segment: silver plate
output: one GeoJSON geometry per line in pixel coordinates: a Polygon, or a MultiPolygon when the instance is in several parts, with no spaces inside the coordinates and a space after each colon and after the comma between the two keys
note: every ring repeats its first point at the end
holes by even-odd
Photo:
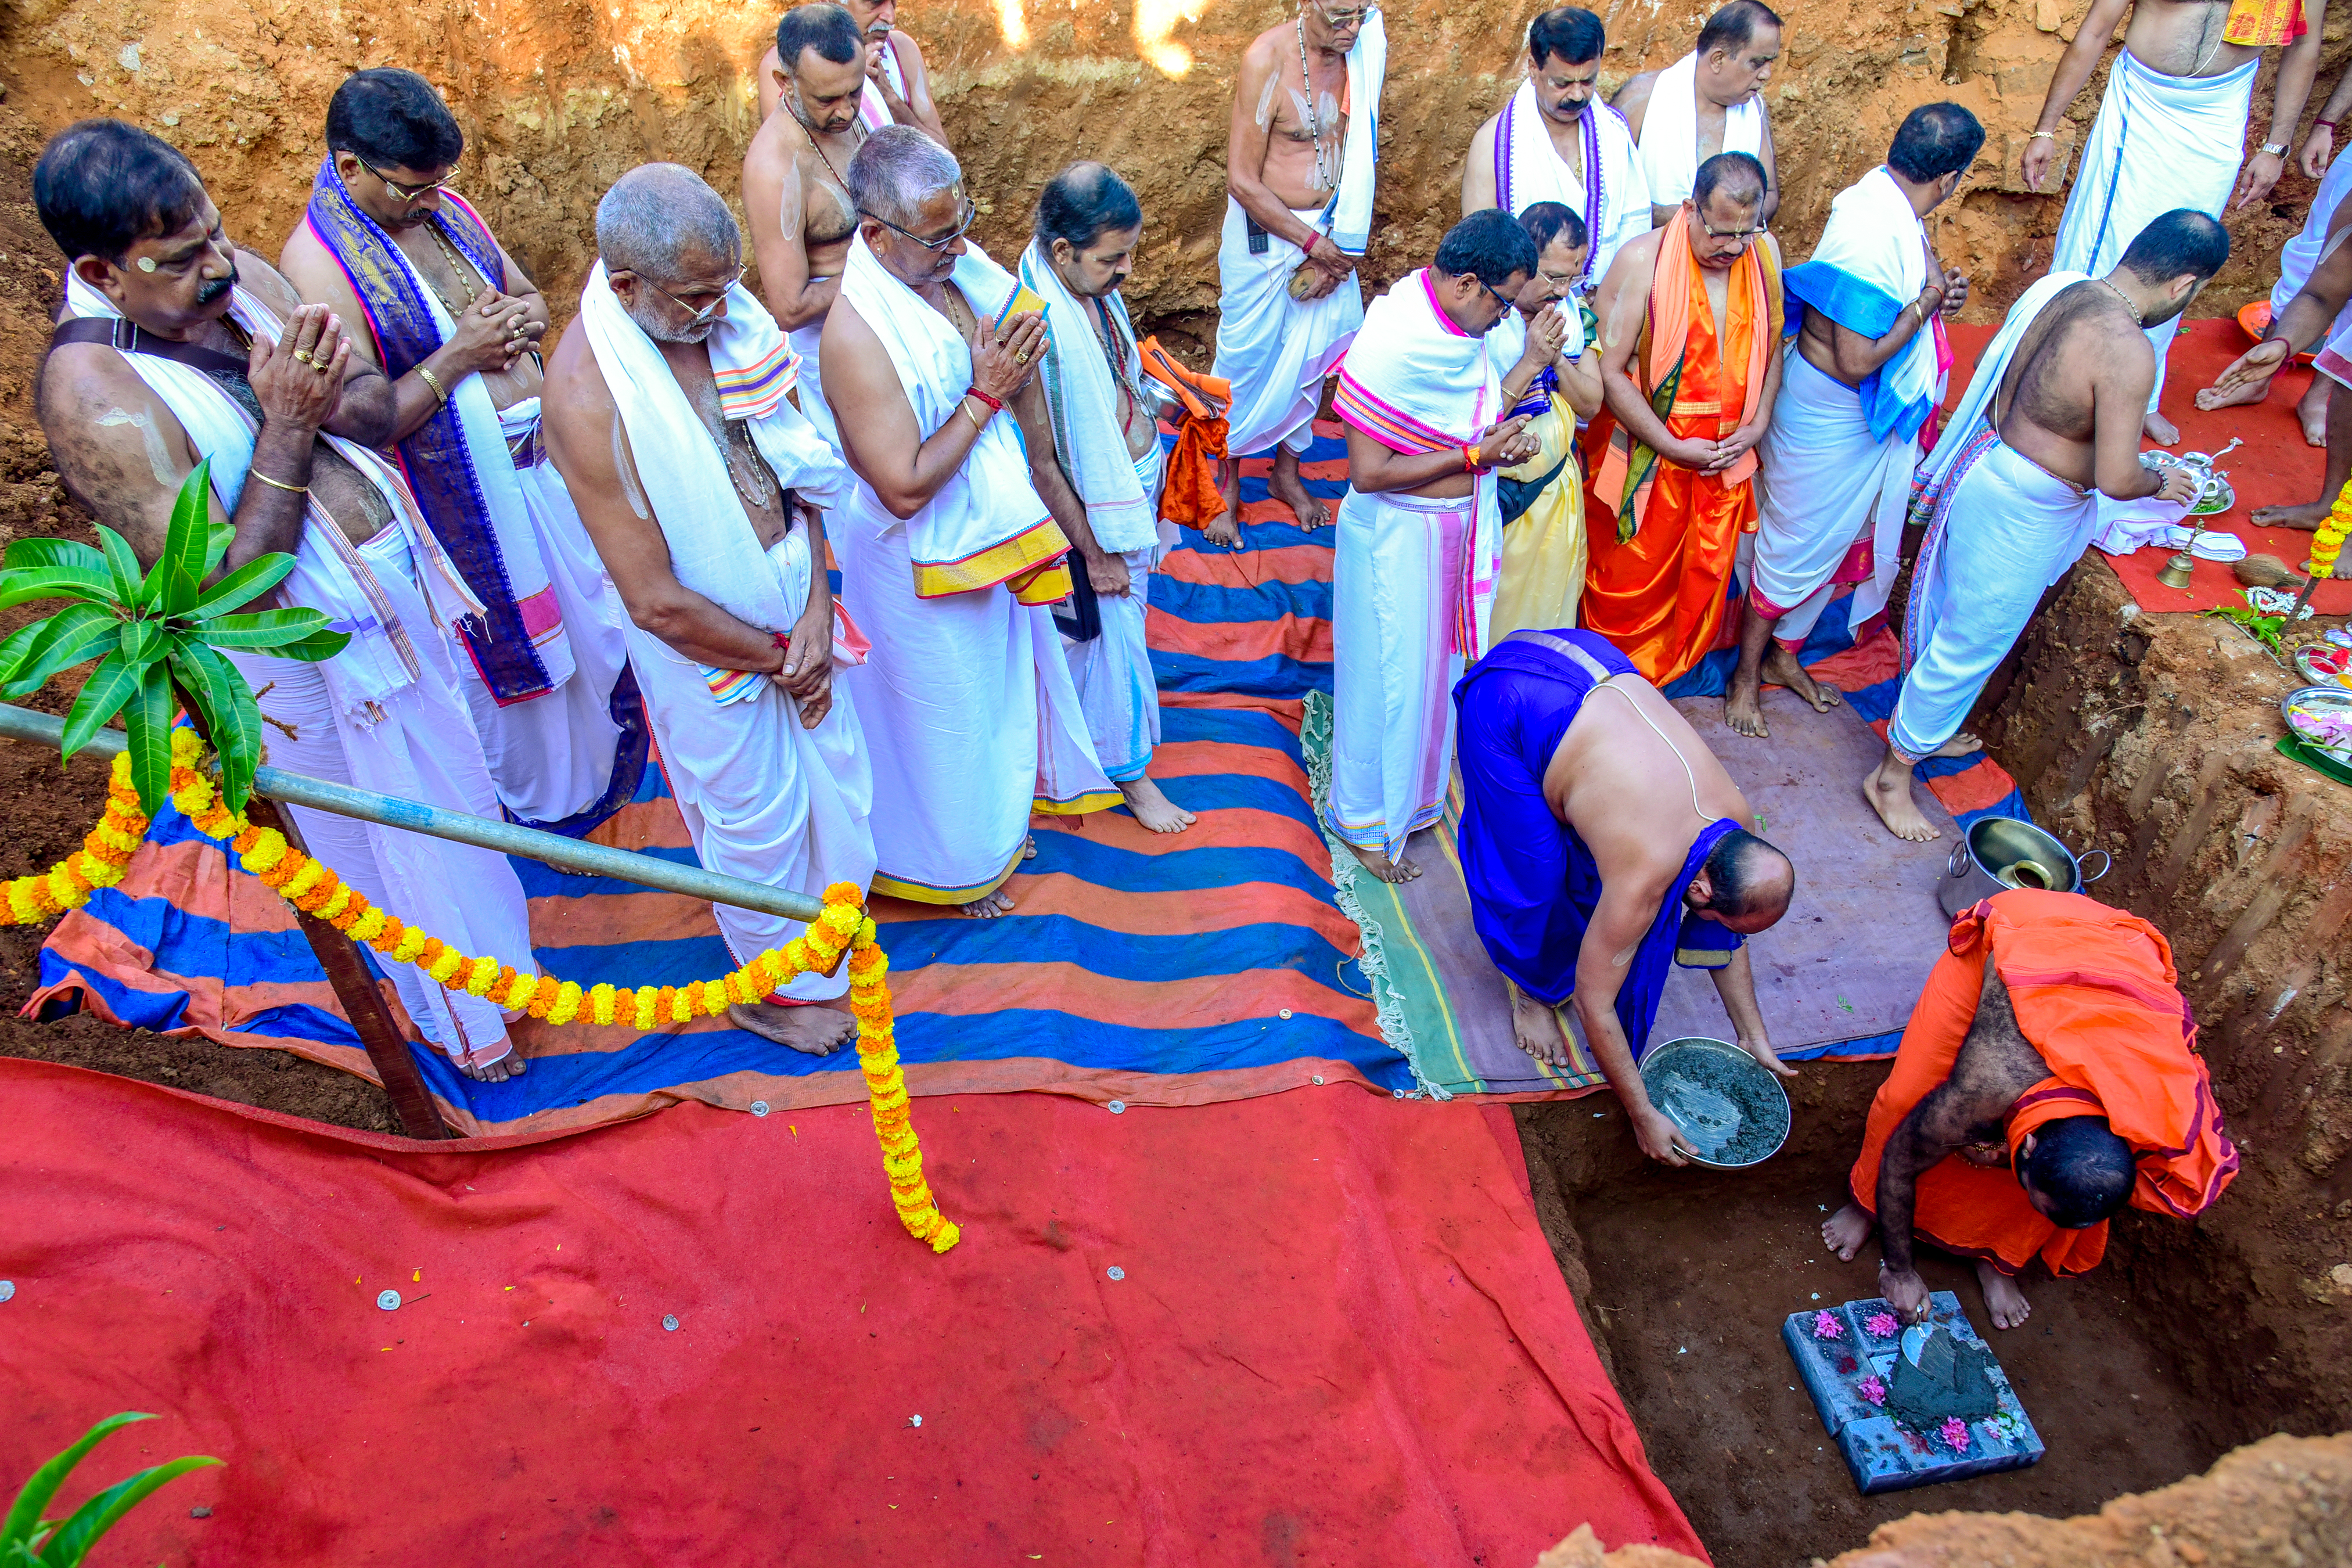
{"type": "MultiPolygon", "coordinates": [[[[1695,1053],[1730,1058],[1748,1076],[1770,1086],[1780,1111],[1781,1133],[1771,1148],[1746,1162],[1726,1162],[1693,1152],[1693,1163],[1714,1169],[1740,1169],[1758,1164],[1779,1151],[1787,1139],[1791,1118],[1785,1091],[1780,1080],[1745,1050],[1728,1043],[1704,1037],[1685,1037],[1670,1041],[1644,1052],[1639,1068],[1645,1088],[1654,1104],[1675,1124],[1696,1148],[1717,1149],[1738,1133],[1737,1109],[1728,1130],[1720,1123],[1721,1107],[1681,1103],[1687,1096],[1676,1089],[1675,1064],[1695,1053]]],[[[1725,1099],[1697,1086],[1691,1086],[1713,1100],[1725,1099]]]]}
{"type": "Polygon", "coordinates": [[[2281,700],[2282,715],[2290,730],[2326,756],[2345,765],[2352,765],[2352,746],[2330,746],[2323,744],[2299,723],[2293,710],[2296,705],[2330,710],[2352,716],[2352,689],[2339,686],[2312,686],[2296,689],[2281,700]]]}

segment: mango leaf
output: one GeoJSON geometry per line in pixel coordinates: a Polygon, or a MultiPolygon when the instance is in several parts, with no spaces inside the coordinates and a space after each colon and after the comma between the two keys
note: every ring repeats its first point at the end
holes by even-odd
{"type": "Polygon", "coordinates": [[[217,570],[234,541],[235,533],[234,525],[226,521],[211,517],[208,508],[208,541],[205,556],[204,571],[199,579],[200,583],[217,570]]]}
{"type": "Polygon", "coordinates": [[[73,598],[109,605],[125,603],[117,592],[110,572],[70,565],[47,565],[17,570],[0,570],[0,609],[42,598],[73,598]]]}
{"type": "Polygon", "coordinates": [[[129,662],[119,647],[107,654],[82,688],[69,711],[64,728],[61,749],[64,759],[69,760],[107,721],[137,694],[143,671],[129,662]]]}
{"type": "Polygon", "coordinates": [[[43,1568],[79,1568],[96,1542],[138,1504],[172,1479],[194,1469],[221,1465],[224,1461],[209,1456],[185,1456],[138,1473],[92,1497],[64,1521],[44,1545],[39,1559],[43,1568]]]}
{"type": "Polygon", "coordinates": [[[120,533],[103,524],[99,524],[96,531],[110,571],[118,599],[125,605],[137,604],[144,598],[143,577],[132,548],[120,533]]]}
{"type": "Polygon", "coordinates": [[[142,584],[142,597],[154,603],[168,589],[173,570],[185,571],[194,581],[204,575],[210,540],[211,510],[207,457],[183,483],[173,510],[163,550],[142,584]]]}
{"type": "Polygon", "coordinates": [[[171,654],[171,668],[189,699],[199,709],[220,760],[222,795],[230,811],[242,810],[250,792],[251,780],[261,758],[262,722],[252,689],[228,661],[193,637],[181,643],[171,654]]]}
{"type": "Polygon", "coordinates": [[[37,1468],[21,1489],[0,1528],[0,1549],[28,1541],[41,1523],[40,1514],[77,1464],[103,1438],[129,1424],[159,1418],[152,1413],[127,1412],[111,1415],[98,1423],[76,1443],[37,1468]]]}
{"type": "Polygon", "coordinates": [[[336,656],[350,644],[350,634],[338,630],[323,628],[296,642],[279,646],[269,650],[272,656],[307,662],[321,662],[336,656]]]}
{"type": "Polygon", "coordinates": [[[120,644],[126,660],[135,666],[142,667],[162,658],[168,651],[169,637],[163,622],[148,616],[120,622],[120,644]]]}
{"type": "Polygon", "coordinates": [[[121,624],[110,608],[79,602],[26,627],[0,645],[0,697],[14,699],[38,689],[57,672],[98,655],[121,624]]]}
{"type": "Polygon", "coordinates": [[[200,595],[197,579],[184,569],[174,567],[165,584],[161,608],[165,616],[177,617],[190,616],[199,602],[200,595]]]}
{"type": "Polygon", "coordinates": [[[194,633],[215,647],[234,647],[275,650],[281,645],[299,641],[326,628],[329,617],[317,609],[293,606],[247,614],[220,616],[203,622],[194,633]]]}
{"type": "Polygon", "coordinates": [[[260,556],[230,573],[203,593],[190,615],[199,620],[208,619],[235,610],[274,587],[293,569],[297,558],[290,553],[278,552],[260,556]]]}
{"type": "Polygon", "coordinates": [[[15,540],[9,543],[0,562],[9,569],[16,570],[51,565],[66,565],[94,573],[105,573],[108,569],[104,556],[97,549],[71,541],[42,537],[15,540]]]}
{"type": "Polygon", "coordinates": [[[171,752],[170,732],[175,706],[167,667],[160,661],[143,668],[138,690],[124,709],[132,780],[144,813],[152,818],[159,814],[170,793],[171,752]]]}

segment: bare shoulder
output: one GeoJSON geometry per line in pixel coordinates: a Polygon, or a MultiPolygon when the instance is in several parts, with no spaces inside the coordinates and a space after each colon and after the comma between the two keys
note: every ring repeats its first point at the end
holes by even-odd
{"type": "Polygon", "coordinates": [[[1659,72],[1644,71],[1631,77],[1609,100],[1609,103],[1630,121],[1639,121],[1652,95],[1659,72]]]}
{"type": "MultiPolygon", "coordinates": [[[[282,280],[301,302],[324,303],[351,318],[362,306],[340,264],[306,223],[299,223],[289,237],[279,258],[282,280]]],[[[240,263],[240,280],[252,287],[253,281],[240,263]]],[[[269,302],[282,313],[289,308],[272,299],[269,302]]]]}
{"type": "Polygon", "coordinates": [[[1654,273],[1663,237],[1672,231],[1669,226],[1648,230],[1623,244],[1613,258],[1604,281],[1604,287],[1617,285],[1637,278],[1645,279],[1654,273]]]}
{"type": "Polygon", "coordinates": [[[889,46],[898,57],[902,69],[923,70],[926,67],[926,60],[919,43],[909,33],[894,28],[889,37],[889,46]]]}
{"type": "MultiPolygon", "coordinates": [[[[1470,145],[1471,153],[1475,157],[1491,149],[1502,116],[1500,111],[1483,121],[1474,133],[1470,145]]],[[[2352,203],[2347,203],[2347,207],[2352,207],[2352,203]]]]}
{"type": "Polygon", "coordinates": [[[237,253],[237,283],[282,317],[299,308],[304,301],[299,292],[278,269],[255,252],[240,248],[237,253]]]}
{"type": "Polygon", "coordinates": [[[562,334],[547,362],[542,396],[548,438],[552,447],[578,447],[582,457],[593,460],[596,431],[608,429],[618,416],[616,405],[583,325],[576,321],[562,334]]]}
{"type": "MultiPolygon", "coordinates": [[[[861,365],[880,350],[880,340],[870,324],[866,321],[845,290],[827,311],[820,343],[820,353],[827,364],[844,363],[838,355],[854,354],[861,365]]],[[[827,382],[834,380],[840,373],[828,373],[827,382]]],[[[885,355],[882,363],[889,363],[885,355]]]]}
{"type": "Polygon", "coordinates": [[[1279,60],[1286,58],[1282,46],[1293,37],[1290,25],[1286,23],[1270,28],[1257,36],[1245,48],[1242,63],[1242,74],[1252,75],[1268,70],[1279,60]]]}
{"type": "Polygon", "coordinates": [[[797,120],[791,114],[772,114],[761,123],[750,143],[745,155],[743,177],[747,183],[755,178],[779,183],[796,174],[799,154],[809,140],[797,120]]]}

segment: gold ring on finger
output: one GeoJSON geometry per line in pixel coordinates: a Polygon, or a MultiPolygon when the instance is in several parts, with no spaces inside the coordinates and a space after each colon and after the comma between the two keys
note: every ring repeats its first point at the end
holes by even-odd
{"type": "Polygon", "coordinates": [[[329,361],[314,357],[311,361],[311,364],[314,371],[322,375],[330,373],[331,367],[329,361]]]}
{"type": "Polygon", "coordinates": [[[306,349],[298,347],[292,351],[293,356],[298,362],[307,364],[315,363],[314,356],[306,349]]]}
{"type": "Polygon", "coordinates": [[[1030,356],[1028,353],[1024,351],[1015,353],[1016,363],[1024,365],[1029,362],[1030,356]]]}

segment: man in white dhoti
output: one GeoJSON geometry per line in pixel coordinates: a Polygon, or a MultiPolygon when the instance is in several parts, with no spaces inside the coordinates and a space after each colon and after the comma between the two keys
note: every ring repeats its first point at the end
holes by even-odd
{"type": "Polygon", "coordinates": [[[1690,193],[1697,166],[1720,152],[1743,152],[1758,158],[1767,173],[1767,190],[1759,218],[1769,226],[1780,197],[1768,111],[1761,97],[1781,47],[1781,19],[1759,0],[1732,0],[1706,20],[1690,54],[1663,69],[1633,76],[1611,99],[1636,136],[1655,225],[1664,225],[1690,193]]]}
{"type": "Polygon", "coordinates": [[[1421,874],[1403,851],[1411,834],[1437,821],[1453,767],[1453,683],[1486,649],[1501,546],[1493,472],[1534,456],[1525,416],[1503,416],[1498,381],[1482,340],[1509,310],[1537,264],[1536,246],[1517,222],[1492,207],[1466,217],[1442,239],[1432,266],[1409,274],[1374,302],[1342,371],[1334,405],[1347,427],[1350,487],[1341,504],[1334,563],[1334,714],[1328,826],[1366,868],[1384,881],[1403,882],[1421,874]]]}
{"type": "Polygon", "coordinates": [[[1726,703],[1726,723],[1738,734],[1766,735],[1759,687],[1765,679],[1790,688],[1821,712],[1840,702],[1836,689],[1815,681],[1795,657],[1841,584],[1853,583],[1847,624],[1857,637],[1885,609],[1896,571],[1920,430],[1942,402],[1949,357],[1939,321],[1966,301],[1966,278],[1941,267],[1924,226],[1924,216],[1953,194],[1984,142],[1980,123],[1958,104],[1938,103],[1913,110],[1897,131],[1885,163],[1834,198],[1828,225],[1810,260],[1782,275],[1786,295],[1800,305],[1801,322],[1759,454],[1759,521],[1738,660],[1726,703]]]}
{"type": "Polygon", "coordinates": [[[835,534],[845,590],[874,645],[871,661],[852,675],[875,763],[876,891],[992,918],[1013,907],[1003,885],[1026,853],[1029,816],[1107,811],[1123,798],[1101,770],[1049,606],[1070,595],[1069,543],[1039,491],[1063,483],[1035,369],[1047,329],[1014,278],[962,238],[976,216],[953,156],[918,132],[893,126],[874,133],[845,173],[862,222],[825,331],[829,399],[857,486],[835,534]]]}
{"type": "MultiPolygon", "coordinates": [[[[2041,190],[2052,171],[2060,123],[2129,11],[2124,50],[2116,59],[2058,228],[2052,270],[2107,273],[2145,225],[2159,214],[2187,206],[2213,217],[2262,198],[2276,184],[2316,69],[2326,0],[2231,0],[2226,10],[2213,0],[2095,0],[2056,68],[2021,162],[2027,189],[2041,190]],[[2241,171],[2247,120],[2262,49],[2284,44],[2267,140],[2241,171]]],[[[2177,317],[2148,331],[2156,369],[2144,426],[2148,437],[2165,447],[2178,441],[2178,430],[2158,409],[2177,317]]]]}
{"type": "MultiPolygon", "coordinates": [[[[1227,450],[1235,459],[1274,451],[1269,492],[1310,530],[1330,522],[1329,508],[1306,491],[1298,471],[1326,380],[1343,356],[1364,315],[1356,269],[1369,242],[1375,180],[1378,116],[1387,56],[1380,11],[1362,0],[1301,0],[1297,16],[1260,35],[1247,47],[1237,77],[1227,152],[1228,197],[1219,248],[1220,314],[1213,374],[1233,384],[1227,450]]],[[[1225,513],[1202,530],[1211,543],[1239,543],[1239,465],[1226,465],[1225,513]]]]}
{"type": "Polygon", "coordinates": [[[1462,202],[1464,215],[1497,205],[1514,216],[1537,202],[1558,202],[1580,215],[1590,241],[1584,268],[1574,291],[1587,294],[1604,276],[1622,245],[1654,228],[1650,191],[1632,130],[1621,111],[1595,100],[1607,34],[1600,18],[1589,10],[1566,5],[1539,15],[1528,28],[1525,78],[1506,107],[1475,132],[1465,166],[1462,202]]]}
{"type": "MultiPolygon", "coordinates": [[[[271,760],[291,771],[478,816],[495,816],[498,801],[442,627],[480,608],[425,525],[397,471],[371,449],[388,442],[397,413],[390,382],[355,357],[340,319],[324,305],[305,305],[266,260],[234,247],[193,165],[167,143],[118,121],[85,121],[53,138],[34,169],[34,196],[42,222],[68,260],[68,309],[36,390],[38,414],[68,489],[151,563],[161,549],[181,485],[206,459],[216,522],[236,530],[219,574],[276,552],[296,556],[278,602],[322,610],[351,642],[326,662],[229,654],[272,722],[271,760]]],[[[526,908],[519,879],[502,855],[302,807],[289,808],[312,852],[358,891],[457,949],[532,968],[526,908]]],[[[470,1077],[498,1082],[522,1069],[497,1004],[442,989],[413,964],[390,965],[409,1017],[470,1077]]]]}
{"type": "Polygon", "coordinates": [[[2147,223],[2115,270],[2100,279],[2060,272],[2040,280],[2017,302],[1979,360],[1966,394],[1919,473],[1913,511],[1926,529],[1905,612],[1902,686],[1888,732],[1888,752],[1864,783],[1865,797],[1896,836],[1917,842],[1939,836],[1911,797],[1913,770],[1924,758],[1977,747],[1959,729],[1984,686],[2038,607],[2086,547],[2097,522],[2098,499],[2188,500],[2195,482],[2178,467],[2159,473],[2141,464],[2138,420],[2156,366],[2143,329],[2179,315],[2228,258],[2228,236],[2216,220],[2184,208],[2147,223]]]}
{"type": "Polygon", "coordinates": [[[1196,818],[1170,800],[1146,772],[1160,738],[1159,698],[1145,635],[1149,578],[1162,554],[1156,510],[1166,470],[1152,403],[1142,394],[1142,359],[1121,292],[1142,233],[1142,211],[1130,186],[1105,164],[1081,162],[1063,170],[1041,192],[1032,242],[1019,260],[1020,279],[1045,302],[1047,335],[1040,378],[1052,432],[1055,468],[1041,493],[1074,545],[1085,570],[1073,573],[1073,614],[1063,622],[1071,672],[1098,761],[1140,825],[1155,832],[1181,832],[1196,818]]]}
{"type": "MultiPolygon", "coordinates": [[[[932,97],[926,59],[913,37],[897,28],[897,0],[842,0],[865,40],[863,66],[869,89],[854,107],[856,116],[869,132],[892,123],[913,126],[946,145],[943,122],[932,97]]],[[[756,74],[760,116],[763,121],[774,114],[782,95],[780,71],[784,62],[778,47],[772,46],[761,58],[756,74]]]]}
{"type": "MultiPolygon", "coordinates": [[[[833,680],[837,617],[826,574],[822,507],[838,507],[849,487],[841,459],[788,401],[796,362],[774,321],[741,284],[741,237],[724,201],[689,170],[650,163],[622,176],[597,205],[598,261],[583,288],[578,323],[564,335],[548,370],[548,444],[623,595],[631,654],[668,783],[704,868],[814,897],[834,882],[866,887],[875,867],[869,767],[854,710],[833,680]]],[[[730,1006],[735,1025],[800,1051],[822,1055],[850,1038],[856,1026],[845,1012],[807,1005],[840,999],[849,985],[847,973],[803,974],[771,997],[730,1006]]],[[[806,929],[781,917],[716,905],[718,928],[738,966],[806,929]]]]}
{"type": "Polygon", "coordinates": [[[367,328],[352,338],[355,356],[392,376],[398,412],[393,434],[418,507],[485,611],[459,626],[457,666],[503,805],[530,825],[581,832],[634,798],[646,757],[643,722],[605,572],[540,439],[541,368],[536,346],[549,321],[546,302],[469,205],[447,185],[464,149],[461,130],[430,84],[406,69],[377,68],[354,73],[332,95],[326,120],[327,155],[318,172],[305,217],[286,241],[280,266],[301,296],[367,328]]]}

